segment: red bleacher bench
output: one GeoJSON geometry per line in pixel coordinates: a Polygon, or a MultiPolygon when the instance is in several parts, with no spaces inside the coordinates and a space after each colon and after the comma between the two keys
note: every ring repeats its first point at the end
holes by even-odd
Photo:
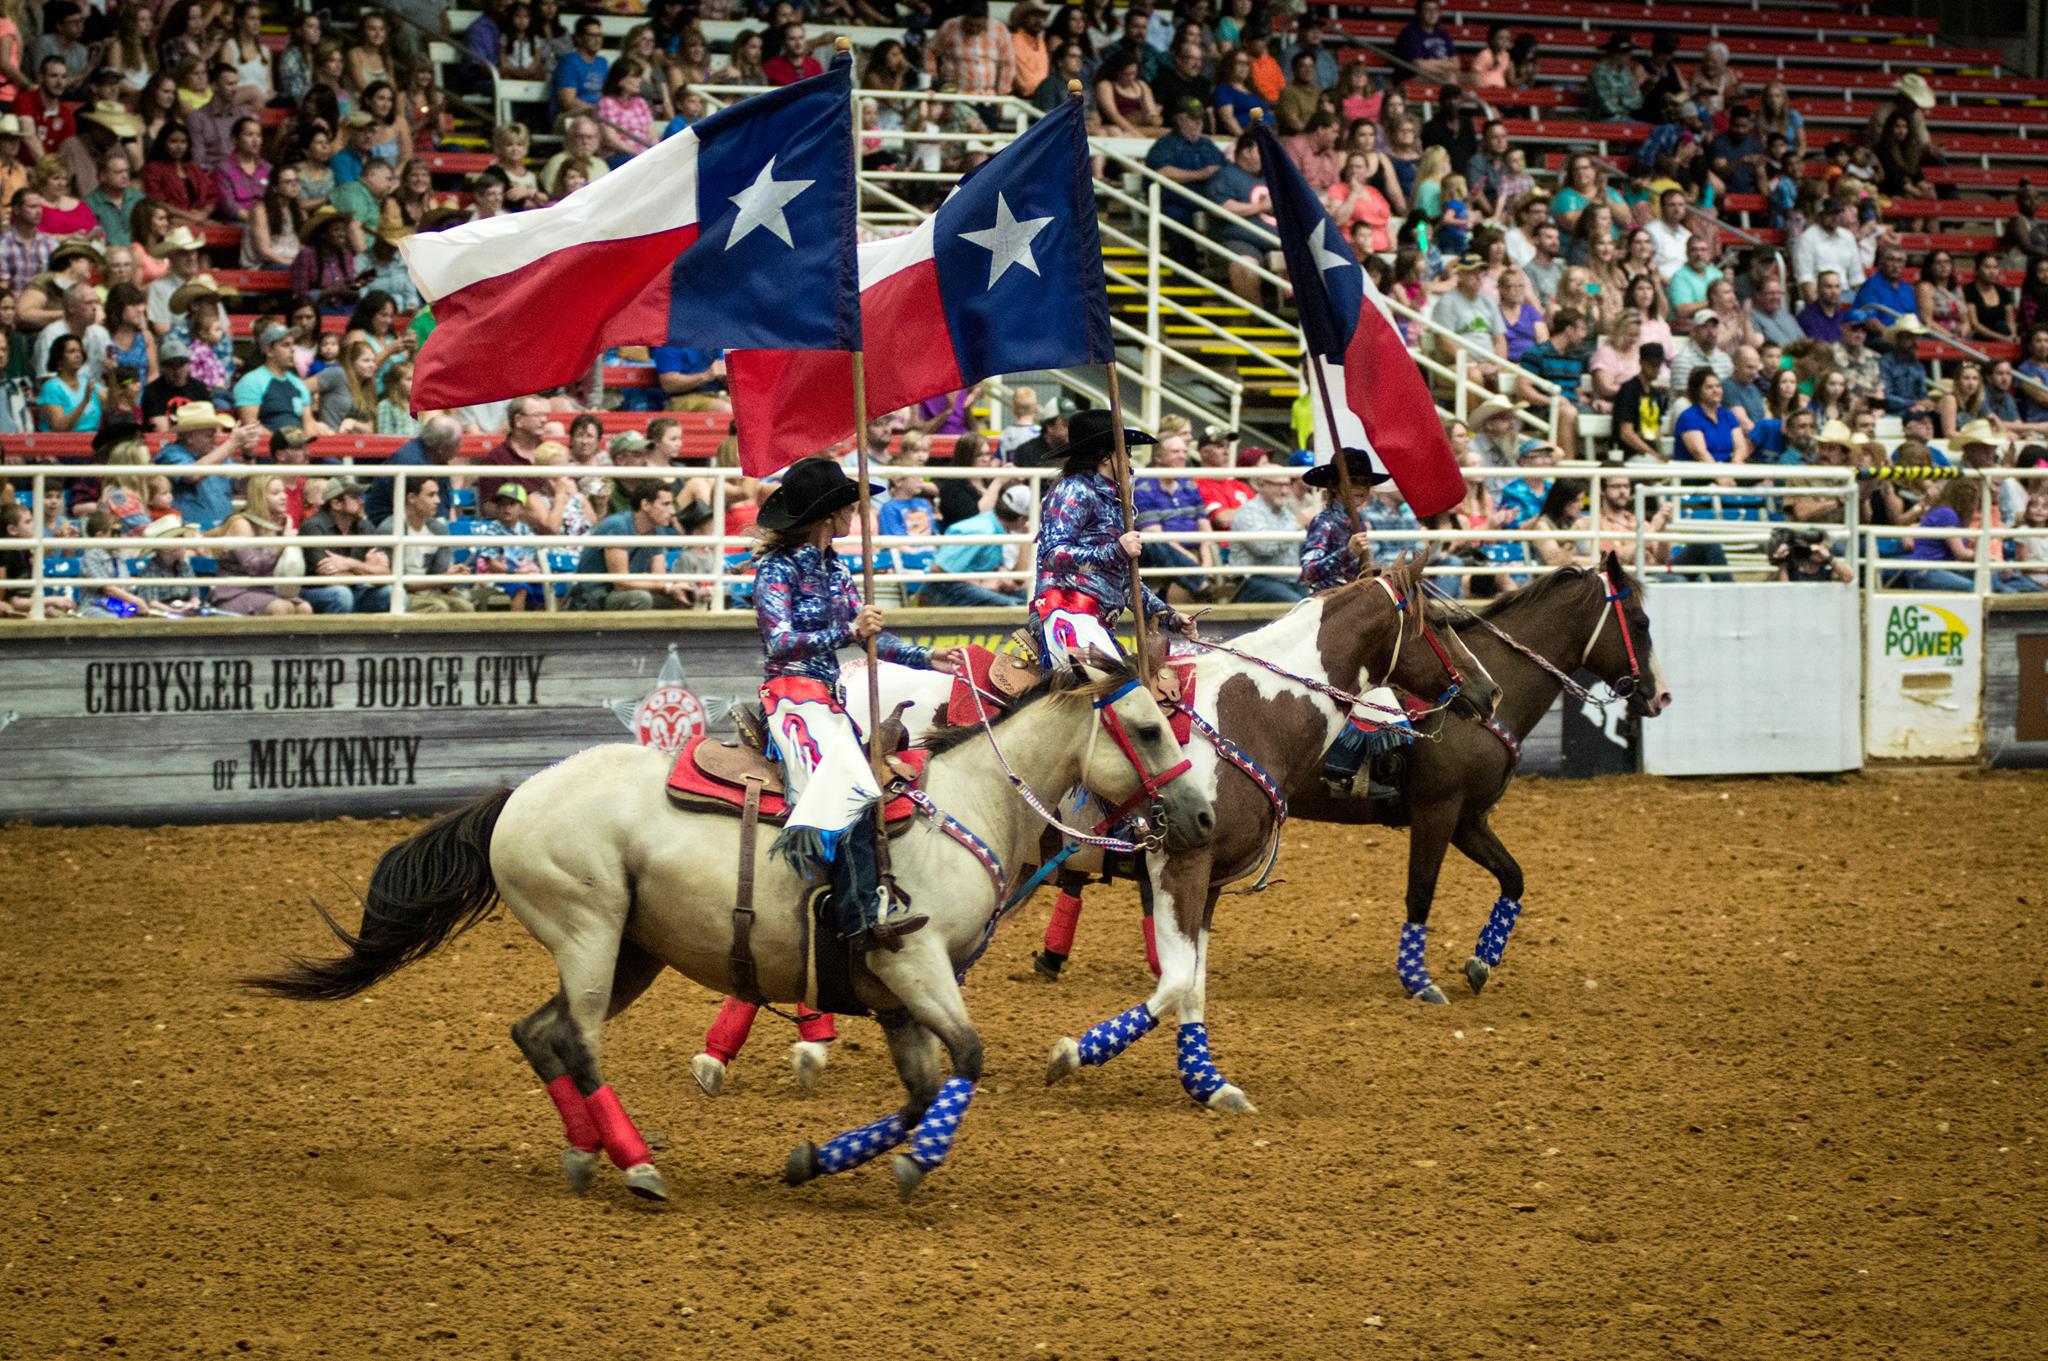
{"type": "MultiPolygon", "coordinates": [[[[1849,99],[1853,92],[1889,92],[1903,70],[1912,68],[1910,60],[1892,62],[1899,70],[1782,66],[1736,73],[1755,85],[1774,79],[1785,84],[1791,92],[1828,94],[1838,99],[1849,99]]],[[[1936,96],[1996,97],[2032,99],[2048,98],[2048,79],[1967,74],[1951,71],[1933,71],[1927,75],[1936,96]]],[[[1592,57],[1542,57],[1537,62],[1538,80],[1581,83],[1588,78],[1596,59],[1592,57]]],[[[1911,53],[1911,49],[1884,49],[1911,53]]]]}
{"type": "Polygon", "coordinates": [[[252,270],[217,268],[210,271],[218,283],[236,288],[243,296],[289,293],[291,289],[291,273],[286,270],[252,270]]]}
{"type": "Polygon", "coordinates": [[[485,152],[458,152],[436,151],[419,157],[432,171],[443,173],[474,175],[489,167],[495,159],[492,154],[485,152]]]}
{"type": "Polygon", "coordinates": [[[225,222],[208,222],[201,230],[202,239],[209,248],[228,248],[239,249],[245,229],[241,224],[225,222]]]}
{"type": "MultiPolygon", "coordinates": [[[[1944,338],[1925,338],[1918,342],[1917,355],[1920,360],[1950,362],[1976,358],[1944,338]]],[[[2020,354],[2019,347],[2016,343],[1973,340],[1969,346],[1994,360],[2018,361],[2020,354]]]]}
{"type": "Polygon", "coordinates": [[[1953,199],[1921,200],[1893,199],[1882,211],[1887,219],[1921,218],[1983,220],[2000,221],[2017,211],[2013,202],[1997,199],[1953,199]]]}
{"type": "MultiPolygon", "coordinates": [[[[1445,4],[1444,19],[1453,23],[1500,21],[1526,16],[1609,27],[1624,24],[1761,32],[1796,30],[1822,33],[1839,37],[1935,34],[1939,23],[1931,18],[1820,11],[1696,5],[1655,5],[1613,3],[1609,0],[1485,0],[1478,4],[1445,4]]],[[[1379,17],[1406,17],[1413,11],[1410,5],[1388,0],[1346,7],[1379,17]]]]}
{"type": "MultiPolygon", "coordinates": [[[[1946,166],[1923,166],[1922,177],[1930,184],[1968,188],[2016,191],[2022,179],[2030,181],[2041,177],[2041,171],[2018,167],[1946,166]]],[[[2043,110],[2043,121],[2048,123],[2048,110],[2043,110]]],[[[2043,156],[2048,159],[2048,147],[2043,147],[2043,156]]]]}
{"type": "MultiPolygon", "coordinates": [[[[1723,41],[1741,65],[1765,61],[1781,64],[1796,58],[1810,64],[1896,67],[1901,70],[1924,69],[1996,68],[2002,58],[1995,49],[1878,42],[1828,42],[1774,38],[1732,33],[1713,37],[1693,31],[1679,35],[1679,54],[1696,59],[1709,41],[1723,41]]],[[[1520,29],[1544,48],[1565,51],[1596,51],[1615,29],[1604,25],[1584,28],[1531,26],[1520,29]]],[[[1334,32],[1375,42],[1393,42],[1405,26],[1405,19],[1339,19],[1333,23],[1334,32]]],[[[1448,25],[1454,40],[1467,50],[1484,45],[1486,24],[1448,25]]],[[[1629,33],[1639,47],[1648,48],[1652,35],[1645,31],[1629,33]]]]}
{"type": "Polygon", "coordinates": [[[1632,145],[1642,140],[1646,131],[1643,125],[1567,118],[1529,119],[1508,118],[1501,121],[1511,139],[1522,141],[1577,142],[1612,142],[1632,145]]]}

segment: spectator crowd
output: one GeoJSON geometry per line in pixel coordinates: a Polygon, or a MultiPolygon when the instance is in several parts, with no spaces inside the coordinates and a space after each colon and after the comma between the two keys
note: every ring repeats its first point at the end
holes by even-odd
{"type": "MultiPolygon", "coordinates": [[[[1286,0],[989,7],[980,0],[651,0],[622,37],[554,0],[487,0],[459,27],[446,0],[291,13],[228,0],[0,2],[0,322],[7,340],[0,431],[88,434],[99,460],[140,464],[132,478],[74,479],[46,503],[44,532],[135,535],[134,562],[93,549],[84,564],[192,576],[191,533],[279,536],[277,550],[232,550],[212,566],[223,575],[288,575],[298,561],[331,583],[297,592],[154,586],[81,592],[80,612],[213,608],[271,614],[386,608],[384,550],[298,552],[291,537],[451,525],[493,541],[466,552],[410,550],[409,570],[485,578],[409,592],[409,609],[533,608],[548,556],[514,538],[702,532],[714,512],[705,478],[616,479],[605,468],[679,464],[681,435],[660,413],[728,411],[721,353],[682,345],[608,357],[641,381],[607,393],[600,373],[562,390],[435,414],[411,411],[412,359],[432,326],[400,254],[408,235],[556,203],[707,112],[706,86],[783,84],[820,71],[837,23],[901,30],[857,54],[867,169],[961,173],[991,152],[1011,96],[1050,109],[1079,81],[1092,134],[1120,140],[1175,186],[1165,212],[1218,249],[1168,231],[1168,252],[1252,301],[1279,308],[1254,113],[1269,120],[1383,292],[1401,305],[1410,346],[1497,393],[1448,429],[1463,459],[1530,470],[1516,481],[1478,481],[1451,525],[1559,529],[1558,540],[1476,546],[1465,555],[1503,568],[1588,553],[1622,507],[1575,505],[1544,465],[1574,458],[1924,466],[1934,479],[1889,478],[1861,510],[1885,523],[1972,526],[1950,469],[2039,464],[2048,434],[2048,238],[2024,181],[1999,235],[1971,252],[1915,248],[1889,203],[1947,196],[1926,78],[1906,74],[1857,135],[1821,142],[1770,72],[1742,73],[1718,41],[1689,58],[1668,29],[1644,52],[1616,33],[1585,77],[1578,114],[1633,129],[1623,155],[1568,154],[1559,167],[1511,133],[1509,93],[1537,80],[1538,42],[1504,21],[1461,50],[1434,0],[1420,0],[1385,63],[1286,0]],[[473,478],[418,482],[396,507],[384,482],[324,475],[318,441],[349,433],[397,437],[400,462],[445,463],[478,435],[489,448],[473,478]],[[531,81],[542,93],[528,122],[490,120],[494,81],[531,81]],[[270,479],[176,479],[177,465],[270,460],[285,465],[270,479]],[[1758,201],[1778,247],[1727,225],[1731,202],[1758,201]],[[610,404],[649,415],[646,434],[610,435],[592,412],[610,404]],[[2000,356],[1929,364],[1930,338],[2000,356]],[[451,151],[485,163],[452,184],[430,159],[451,151]],[[742,23],[716,43],[704,23],[742,23]]],[[[943,543],[1026,523],[1000,466],[1055,453],[1068,406],[1021,387],[1007,412],[969,391],[877,419],[895,463],[877,527],[934,542],[888,550],[885,565],[973,576],[1015,564],[1000,546],[943,543]],[[921,478],[935,440],[986,479],[921,478]]],[[[1299,582],[1218,571],[1271,560],[1273,544],[1175,543],[1175,533],[1302,522],[1281,479],[1147,479],[1139,508],[1149,558],[1187,599],[1291,597],[1299,582]]],[[[595,547],[575,565],[626,579],[568,593],[572,609],[707,604],[706,589],[655,572],[656,550],[595,547]]],[[[1230,431],[1180,428],[1151,455],[1161,467],[1291,461],[1237,450],[1230,431]]],[[[1843,507],[1721,495],[1666,512],[1739,519],[1839,521],[1843,507]]],[[[973,579],[925,586],[940,604],[1021,598],[1022,582],[973,579]]],[[[2042,518],[2041,496],[2006,478],[1991,499],[1994,528],[2042,518]]],[[[2026,538],[1998,542],[2000,582],[2035,590],[2042,573],[2002,563],[2048,551],[2026,538]]],[[[1391,492],[1365,508],[1373,529],[1394,534],[1415,521],[1391,492]]],[[[726,532],[741,533],[762,490],[749,482],[726,505],[726,532]]],[[[1712,544],[1680,549],[1672,566],[1723,567],[1712,544]]],[[[1947,562],[1969,539],[1901,538],[1947,562]]],[[[942,185],[905,183],[906,197],[935,203],[942,185]]]]}

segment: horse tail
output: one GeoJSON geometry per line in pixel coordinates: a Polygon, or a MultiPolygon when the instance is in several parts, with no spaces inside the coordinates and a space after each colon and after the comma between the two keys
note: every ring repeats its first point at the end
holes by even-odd
{"type": "Polygon", "coordinates": [[[354,996],[481,921],[499,900],[488,852],[495,826],[512,790],[500,789],[464,808],[445,815],[423,830],[384,853],[371,877],[359,932],[349,933],[317,902],[313,905],[348,953],[327,959],[295,957],[279,972],[240,979],[241,986],[297,1000],[334,1001],[354,996]]]}

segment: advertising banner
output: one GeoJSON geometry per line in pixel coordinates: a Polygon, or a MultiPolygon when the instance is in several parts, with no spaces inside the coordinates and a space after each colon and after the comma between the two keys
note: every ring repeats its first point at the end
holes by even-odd
{"type": "Polygon", "coordinates": [[[1983,745],[1982,700],[1984,670],[1983,611],[1981,597],[1960,593],[1879,593],[1868,597],[1865,612],[1865,750],[1872,759],[1976,759],[1983,745]]]}

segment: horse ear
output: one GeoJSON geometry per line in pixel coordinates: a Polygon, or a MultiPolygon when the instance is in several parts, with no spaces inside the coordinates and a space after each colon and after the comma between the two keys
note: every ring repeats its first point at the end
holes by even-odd
{"type": "Polygon", "coordinates": [[[1611,587],[1620,585],[1624,578],[1623,569],[1617,551],[1610,549],[1604,553],[1601,562],[1603,576],[1611,587]]]}

